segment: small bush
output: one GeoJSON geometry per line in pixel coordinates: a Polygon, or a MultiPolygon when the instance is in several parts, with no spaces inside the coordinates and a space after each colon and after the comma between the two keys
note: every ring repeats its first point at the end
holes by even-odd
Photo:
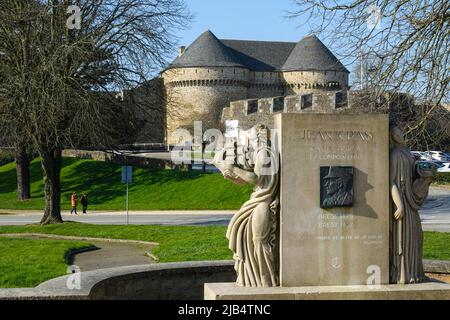
{"type": "Polygon", "coordinates": [[[433,182],[437,184],[449,184],[450,186],[450,173],[448,172],[440,172],[435,174],[433,182]]]}
{"type": "Polygon", "coordinates": [[[14,157],[11,152],[2,150],[0,150],[0,166],[1,166],[8,163],[13,162],[15,160],[14,157]]]}

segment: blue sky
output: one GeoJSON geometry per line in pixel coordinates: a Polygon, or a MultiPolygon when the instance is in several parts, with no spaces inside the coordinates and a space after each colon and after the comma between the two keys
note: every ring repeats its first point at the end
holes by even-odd
{"type": "MultiPolygon", "coordinates": [[[[297,42],[305,36],[309,34],[311,30],[307,23],[302,23],[301,18],[292,19],[287,17],[289,11],[295,10],[296,6],[292,0],[184,0],[191,13],[195,15],[193,20],[189,29],[178,31],[177,35],[179,38],[179,45],[189,46],[200,34],[209,29],[220,39],[256,40],[297,42]]],[[[352,67],[347,60],[340,60],[351,72],[352,67]]],[[[178,55],[178,48],[174,48],[173,59],[178,55]]],[[[339,59],[339,52],[332,51],[339,59]]],[[[325,45],[328,45],[325,40],[325,45]]]]}
{"type": "Polygon", "coordinates": [[[187,7],[195,16],[191,28],[180,32],[180,45],[188,45],[194,41],[201,33],[209,29],[219,38],[228,39],[284,41],[288,41],[297,42],[310,32],[307,27],[298,28],[299,20],[293,20],[285,18],[287,11],[295,8],[291,0],[186,0],[187,7]]]}

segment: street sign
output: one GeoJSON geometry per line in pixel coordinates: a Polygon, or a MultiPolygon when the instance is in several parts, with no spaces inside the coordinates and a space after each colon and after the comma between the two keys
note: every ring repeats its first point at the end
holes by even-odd
{"type": "Polygon", "coordinates": [[[129,214],[128,210],[129,202],[129,191],[128,184],[131,183],[132,183],[132,166],[122,166],[122,177],[121,182],[125,184],[126,184],[126,218],[127,226],[129,223],[129,214]]]}
{"type": "Polygon", "coordinates": [[[132,166],[122,166],[122,175],[121,182],[124,183],[132,183],[132,166]]]}

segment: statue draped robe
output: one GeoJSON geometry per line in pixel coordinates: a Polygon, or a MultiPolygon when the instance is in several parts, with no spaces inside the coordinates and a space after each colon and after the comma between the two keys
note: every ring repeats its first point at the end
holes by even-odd
{"type": "Polygon", "coordinates": [[[428,189],[430,182],[420,177],[416,171],[414,159],[407,148],[401,147],[391,149],[390,160],[390,179],[391,183],[395,183],[400,193],[400,197],[404,207],[404,213],[402,219],[396,220],[392,215],[397,209],[391,198],[391,223],[390,230],[391,234],[390,257],[391,261],[390,266],[390,283],[416,283],[426,279],[424,272],[422,259],[423,251],[423,234],[420,217],[418,211],[425,201],[428,194],[428,189]]]}
{"type": "MultiPolygon", "coordinates": [[[[241,286],[260,286],[269,287],[278,285],[275,258],[275,249],[277,222],[278,200],[278,192],[279,176],[278,171],[270,175],[263,175],[256,165],[254,173],[258,176],[258,180],[250,198],[233,217],[229,224],[226,236],[229,240],[229,247],[234,253],[235,265],[235,269],[237,273],[237,284],[241,286]]],[[[257,153],[266,152],[271,155],[273,154],[266,148],[262,148],[257,153]]],[[[275,159],[271,156],[271,164],[275,163],[275,159]]],[[[256,161],[258,161],[258,155],[256,155],[256,161]]]]}

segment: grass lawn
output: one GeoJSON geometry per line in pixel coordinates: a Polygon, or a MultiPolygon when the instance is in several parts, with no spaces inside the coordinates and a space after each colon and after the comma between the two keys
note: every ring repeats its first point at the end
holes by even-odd
{"type": "MultiPolygon", "coordinates": [[[[154,169],[135,168],[133,175],[134,182],[130,184],[129,205],[130,210],[155,210],[238,209],[249,197],[253,186],[242,186],[236,185],[224,179],[220,173],[204,173],[197,171],[181,171],[154,169]]],[[[63,168],[61,173],[62,189],[61,205],[63,210],[70,210],[70,199],[72,192],[76,191],[79,195],[83,192],[88,192],[90,200],[90,210],[125,210],[125,185],[121,183],[121,166],[113,164],[91,160],[83,160],[71,158],[63,158],[63,168]]],[[[31,199],[24,202],[16,201],[16,182],[15,163],[10,163],[0,167],[0,208],[7,209],[31,209],[42,210],[44,205],[43,194],[43,183],[40,160],[36,159],[31,164],[30,170],[31,180],[31,199]]]]}
{"type": "Polygon", "coordinates": [[[424,232],[424,258],[427,259],[446,260],[450,260],[450,233],[430,232],[424,232]]]}
{"type": "Polygon", "coordinates": [[[67,267],[64,256],[69,250],[83,248],[91,245],[86,242],[55,240],[41,240],[13,238],[0,238],[0,288],[27,287],[33,287],[47,280],[66,274],[67,267]]]}
{"type": "Polygon", "coordinates": [[[162,262],[214,260],[232,259],[232,254],[227,245],[227,240],[225,237],[226,227],[222,226],[168,226],[134,225],[123,226],[117,225],[94,225],[72,222],[66,222],[62,224],[43,226],[38,225],[16,226],[0,226],[0,233],[40,233],[60,235],[93,237],[102,238],[124,239],[148,241],[158,242],[160,245],[152,251],[162,262]]]}
{"type": "MultiPolygon", "coordinates": [[[[225,260],[232,259],[232,253],[227,246],[227,241],[225,237],[226,227],[220,226],[144,226],[91,225],[72,222],[67,222],[60,225],[41,226],[37,225],[19,226],[0,226],[0,233],[40,233],[61,235],[153,241],[161,244],[152,252],[163,262],[214,260],[225,260]]],[[[0,238],[0,287],[21,287],[32,286],[48,279],[66,274],[66,268],[63,257],[64,253],[70,248],[87,246],[87,243],[70,241],[38,240],[8,239],[0,238]]],[[[424,247],[424,259],[450,260],[450,233],[425,232],[424,247]]]]}

